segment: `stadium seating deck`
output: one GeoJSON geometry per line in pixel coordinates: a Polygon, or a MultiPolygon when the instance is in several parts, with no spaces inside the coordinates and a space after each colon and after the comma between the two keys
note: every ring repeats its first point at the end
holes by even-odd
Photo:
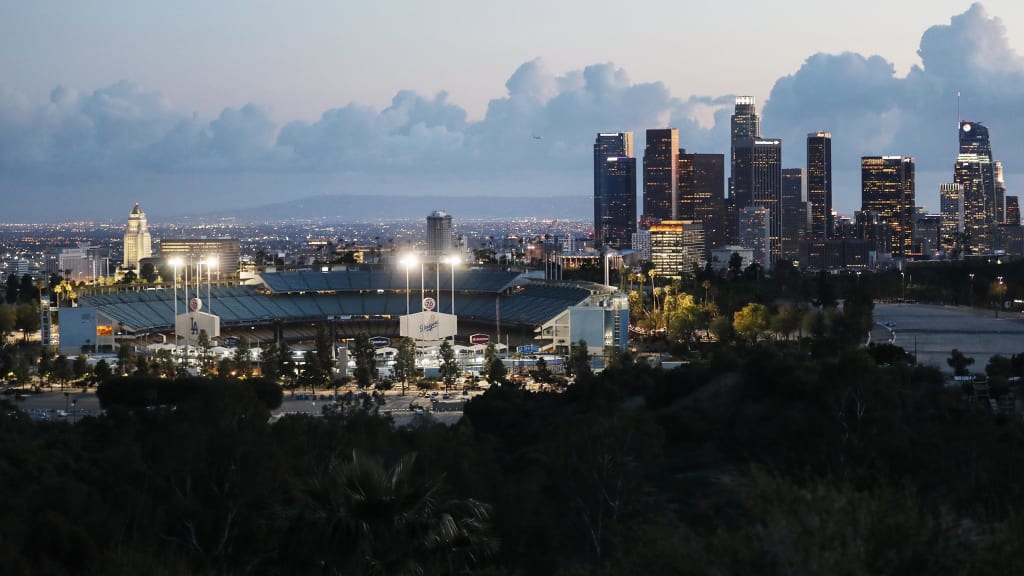
{"type": "MultiPolygon", "coordinates": [[[[200,290],[206,310],[220,316],[222,326],[265,325],[274,322],[301,322],[335,316],[398,317],[406,312],[405,274],[377,270],[321,273],[297,272],[263,275],[269,294],[253,286],[219,286],[211,289],[208,301],[205,290],[200,290]]],[[[528,284],[509,289],[518,274],[499,271],[460,271],[456,269],[455,313],[468,321],[495,322],[499,314],[502,324],[541,325],[569,307],[583,302],[591,292],[585,288],[528,284]]],[[[83,296],[78,303],[82,306],[96,307],[103,315],[133,332],[169,330],[173,327],[175,291],[165,290],[135,290],[83,296]]],[[[424,293],[412,286],[408,304],[412,312],[419,312],[421,295],[437,296],[437,292],[428,288],[424,293]]],[[[447,313],[451,308],[449,283],[442,282],[436,310],[447,313]]],[[[187,304],[184,289],[177,292],[179,313],[184,312],[187,304]]]]}

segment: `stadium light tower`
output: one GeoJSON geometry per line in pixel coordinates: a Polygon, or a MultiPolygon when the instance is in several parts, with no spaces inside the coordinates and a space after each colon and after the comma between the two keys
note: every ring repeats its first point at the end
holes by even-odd
{"type": "Polygon", "coordinates": [[[212,269],[218,267],[218,258],[215,256],[207,256],[205,261],[207,268],[207,302],[206,304],[208,313],[212,314],[212,300],[211,293],[212,269]]]}
{"type": "MultiPolygon", "coordinates": [[[[455,286],[454,282],[455,278],[454,270],[460,259],[456,256],[449,256],[444,259],[451,265],[451,306],[450,313],[454,318],[455,312],[455,286]]],[[[454,348],[455,342],[455,334],[453,331],[452,338],[452,345],[454,348]]]]}
{"type": "Polygon", "coordinates": [[[408,254],[401,259],[400,262],[405,268],[406,276],[406,316],[410,315],[410,297],[409,274],[409,269],[417,264],[418,260],[414,254],[408,254]]]}
{"type": "Polygon", "coordinates": [[[174,329],[174,339],[175,353],[177,353],[178,341],[177,323],[178,311],[177,285],[178,277],[178,270],[182,267],[183,261],[180,257],[174,257],[169,260],[173,270],[174,308],[174,317],[173,321],[174,329]]]}

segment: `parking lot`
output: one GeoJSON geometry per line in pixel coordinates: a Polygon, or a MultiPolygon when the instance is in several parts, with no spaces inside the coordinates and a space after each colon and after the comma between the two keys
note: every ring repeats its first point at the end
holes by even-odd
{"type": "Polygon", "coordinates": [[[874,308],[875,329],[873,333],[873,340],[878,341],[879,327],[890,333],[893,343],[918,356],[918,362],[949,372],[953,371],[946,362],[952,349],[956,348],[976,361],[970,368],[975,372],[984,372],[984,368],[991,356],[998,354],[1008,357],[1014,354],[1024,353],[1024,320],[1019,313],[1001,312],[996,319],[994,311],[961,307],[927,305],[923,304],[879,303],[874,308]]]}

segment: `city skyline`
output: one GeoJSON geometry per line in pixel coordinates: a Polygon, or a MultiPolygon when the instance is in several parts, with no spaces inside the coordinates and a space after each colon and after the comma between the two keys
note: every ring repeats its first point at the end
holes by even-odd
{"type": "MultiPolygon", "coordinates": [[[[496,59],[480,69],[476,85],[486,93],[471,96],[429,85],[404,68],[392,69],[388,80],[401,83],[389,100],[329,90],[294,90],[311,103],[302,112],[256,90],[247,56],[238,54],[238,72],[209,89],[255,90],[241,99],[239,93],[186,97],[163,48],[145,45],[139,53],[86,67],[62,39],[48,32],[41,37],[53,43],[52,53],[30,49],[39,44],[27,32],[75,16],[75,9],[59,15],[47,11],[42,7],[13,7],[19,29],[4,28],[6,77],[0,87],[0,186],[12,200],[0,214],[0,221],[64,221],[79,218],[116,218],[123,205],[139,202],[164,218],[334,194],[439,194],[508,197],[580,196],[580,217],[589,210],[592,133],[634,131],[640,139],[648,128],[678,127],[680,147],[695,153],[729,153],[729,119],[736,94],[754,94],[764,134],[783,140],[782,167],[802,167],[805,135],[823,130],[833,134],[833,206],[847,216],[860,207],[859,158],[868,155],[905,155],[917,159],[918,201],[935,214],[939,209],[939,184],[950,180],[949,155],[956,152],[957,91],[961,92],[959,115],[993,126],[993,145],[1003,162],[1008,193],[1012,195],[1024,162],[1024,144],[1015,106],[1024,90],[1024,61],[1009,29],[1022,19],[1018,8],[997,2],[971,5],[938,3],[899,22],[902,36],[921,39],[916,58],[903,47],[886,46],[875,33],[869,46],[794,43],[797,49],[766,41],[753,68],[771,71],[771,79],[740,73],[729,75],[728,87],[708,82],[733,65],[725,49],[709,57],[650,67],[631,57],[629,50],[578,55],[573,62],[541,43],[517,63],[496,59]],[[169,64],[162,77],[157,66],[140,73],[146,63],[169,64]],[[511,73],[502,90],[498,76],[511,73]],[[682,72],[692,83],[673,81],[682,72]]],[[[93,37],[117,24],[107,23],[90,32],[77,23],[69,33],[85,54],[112,50],[129,32],[93,37]]],[[[194,35],[218,61],[239,48],[207,28],[225,16],[217,7],[203,24],[194,22],[194,35]]],[[[196,81],[209,71],[196,60],[196,81]]],[[[339,67],[349,65],[348,56],[339,54],[339,67]]],[[[124,5],[126,20],[139,14],[124,5]]],[[[178,15],[167,26],[185,26],[178,15]]]]}

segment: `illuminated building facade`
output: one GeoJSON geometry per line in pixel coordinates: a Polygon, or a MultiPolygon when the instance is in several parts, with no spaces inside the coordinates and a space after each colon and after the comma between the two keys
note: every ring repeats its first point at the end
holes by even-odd
{"type": "Polygon", "coordinates": [[[758,139],[753,142],[753,151],[752,180],[753,188],[752,205],[765,209],[768,213],[769,225],[768,237],[770,242],[767,247],[766,262],[769,266],[779,259],[781,252],[781,234],[782,154],[782,141],[777,139],[758,139]]]}
{"type": "Polygon", "coordinates": [[[630,246],[632,235],[636,230],[636,161],[633,155],[633,136],[631,132],[599,133],[594,146],[594,211],[595,245],[599,247],[625,248],[630,246]]]}
{"type": "Polygon", "coordinates": [[[954,181],[963,188],[964,214],[964,233],[970,238],[966,249],[968,253],[981,254],[992,250],[995,239],[995,229],[1001,210],[997,209],[996,190],[996,177],[988,129],[980,123],[961,121],[959,125],[959,153],[954,169],[954,181]]]}
{"type": "Polygon", "coordinates": [[[753,141],[760,137],[760,120],[757,113],[755,99],[751,96],[740,96],[735,99],[734,113],[731,117],[730,152],[731,161],[729,187],[729,196],[734,200],[737,209],[743,208],[750,205],[752,201],[751,167],[752,167],[753,141]]]}
{"type": "Polygon", "coordinates": [[[957,237],[964,229],[964,200],[962,187],[955,183],[942,183],[940,189],[941,245],[948,254],[954,250],[957,237]]]}
{"type": "Polygon", "coordinates": [[[829,238],[834,235],[834,223],[832,217],[832,185],[831,134],[827,132],[818,132],[807,134],[807,192],[806,199],[811,205],[810,217],[811,221],[808,237],[815,239],[829,238]]]}
{"type": "Polygon", "coordinates": [[[678,129],[673,128],[666,129],[647,129],[646,134],[646,141],[643,160],[643,215],[645,219],[672,220],[676,218],[677,208],[679,141],[678,129]]]}
{"type": "Polygon", "coordinates": [[[900,156],[873,156],[861,158],[862,194],[862,212],[875,212],[881,221],[889,226],[891,253],[893,257],[902,258],[910,254],[913,246],[913,229],[916,205],[915,196],[915,162],[912,157],[900,156]]]}
{"type": "Polygon", "coordinates": [[[175,257],[180,257],[186,265],[196,266],[200,261],[216,260],[216,265],[207,270],[205,266],[201,269],[203,277],[209,273],[213,279],[228,279],[237,278],[239,269],[240,243],[238,239],[223,238],[219,239],[200,238],[196,239],[171,239],[160,240],[161,254],[165,262],[175,257]]]}
{"type": "Polygon", "coordinates": [[[451,215],[443,211],[435,211],[427,216],[426,225],[427,255],[433,258],[440,258],[451,252],[453,244],[453,220],[451,215]]]}
{"type": "Polygon", "coordinates": [[[128,223],[124,233],[123,246],[123,261],[122,268],[126,270],[137,270],[141,259],[152,257],[151,238],[145,213],[141,209],[140,204],[136,203],[130,213],[128,223]]]}
{"type": "Polygon", "coordinates": [[[807,180],[805,170],[801,168],[788,168],[782,170],[782,179],[780,213],[781,218],[780,227],[780,254],[783,259],[795,261],[799,259],[800,243],[808,236],[810,213],[810,204],[807,200],[807,180]]]}
{"type": "Polygon", "coordinates": [[[692,275],[702,268],[705,260],[704,253],[704,229],[700,222],[667,220],[650,227],[651,261],[659,277],[681,278],[685,275],[692,275]]]}
{"type": "Polygon", "coordinates": [[[723,154],[689,154],[680,149],[678,163],[678,206],[675,217],[679,220],[687,220],[699,222],[703,225],[705,237],[705,253],[710,253],[711,248],[725,245],[727,238],[725,225],[724,194],[725,176],[723,154]]]}

